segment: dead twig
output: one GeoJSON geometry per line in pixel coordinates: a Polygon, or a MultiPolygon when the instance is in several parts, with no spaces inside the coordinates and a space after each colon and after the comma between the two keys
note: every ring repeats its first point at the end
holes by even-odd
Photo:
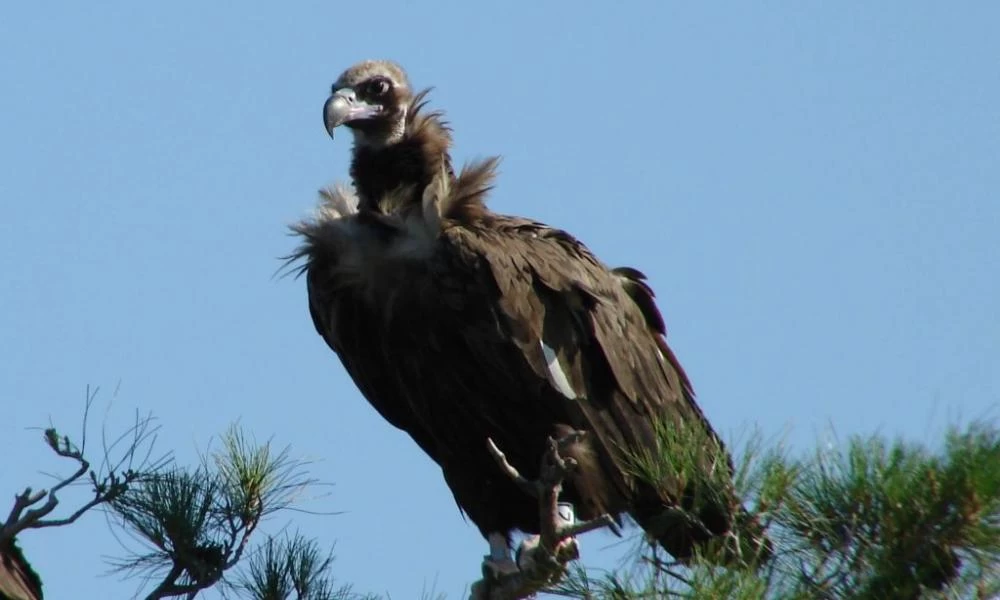
{"type": "Polygon", "coordinates": [[[565,479],[577,466],[576,461],[560,454],[570,446],[581,441],[587,434],[582,431],[575,431],[558,440],[549,437],[547,450],[542,456],[539,477],[535,482],[527,479],[507,461],[504,454],[491,439],[487,439],[488,450],[506,475],[512,479],[524,492],[539,499],[540,533],[536,543],[522,543],[519,553],[519,571],[494,577],[485,577],[472,585],[471,600],[517,600],[531,597],[540,591],[558,582],[565,575],[568,563],[580,557],[578,547],[573,537],[587,532],[606,527],[620,535],[617,525],[609,515],[578,523],[565,523],[559,512],[559,496],[565,479]]]}
{"type": "MultiPolygon", "coordinates": [[[[0,543],[6,543],[25,530],[69,525],[96,506],[113,501],[142,475],[142,469],[135,470],[131,468],[132,460],[141,447],[148,446],[151,451],[157,429],[151,425],[153,419],[136,417],[136,422],[125,434],[133,437],[121,460],[113,467],[95,472],[84,454],[86,444],[87,418],[98,390],[91,390],[88,385],[86,395],[82,444],[78,447],[68,436],[59,434],[55,428],[50,427],[44,431],[44,441],[56,455],[76,462],[78,466],[72,474],[58,480],[50,489],[34,491],[30,486],[15,496],[14,504],[4,521],[0,521],[0,543]],[[80,482],[84,475],[88,475],[93,497],[65,518],[47,518],[59,505],[59,493],[69,486],[80,482]],[[127,461],[129,468],[122,470],[127,461]]],[[[156,462],[148,461],[148,455],[141,467],[151,472],[164,463],[165,459],[156,462]]],[[[109,464],[109,454],[114,446],[105,449],[105,465],[109,464]]]]}

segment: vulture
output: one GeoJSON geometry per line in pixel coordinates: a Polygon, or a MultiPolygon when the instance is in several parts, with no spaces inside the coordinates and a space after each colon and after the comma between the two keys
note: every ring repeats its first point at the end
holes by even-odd
{"type": "Polygon", "coordinates": [[[323,108],[324,125],[331,138],[341,126],[354,134],[349,174],[353,185],[324,189],[315,214],[291,227],[302,243],[288,259],[306,279],[309,311],[317,332],[335,353],[363,395],[385,420],[406,433],[438,466],[460,509],[490,543],[487,564],[510,567],[512,533],[537,534],[540,530],[539,502],[518,486],[498,464],[488,447],[489,438],[526,479],[536,477],[550,438],[581,430],[585,435],[563,452],[578,464],[563,485],[560,500],[571,504],[577,519],[629,517],[673,556],[683,561],[708,542],[730,536],[751,521],[732,489],[733,464],[695,399],[691,384],[665,339],[665,325],[644,275],[634,268],[609,268],[570,233],[532,220],[493,212],[485,203],[499,163],[496,157],[470,163],[456,173],[450,158],[451,131],[441,112],[426,110],[427,90],[415,93],[403,68],[390,61],[364,61],[346,70],[335,82],[323,108]],[[641,459],[663,449],[663,432],[694,431],[685,446],[694,466],[643,470],[641,459]]]}

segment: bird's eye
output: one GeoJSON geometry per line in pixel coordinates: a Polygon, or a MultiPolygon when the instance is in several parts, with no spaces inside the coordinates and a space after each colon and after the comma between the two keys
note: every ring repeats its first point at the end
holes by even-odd
{"type": "Polygon", "coordinates": [[[368,85],[368,93],[372,96],[381,96],[387,93],[391,89],[391,84],[387,79],[379,77],[372,80],[368,85]]]}

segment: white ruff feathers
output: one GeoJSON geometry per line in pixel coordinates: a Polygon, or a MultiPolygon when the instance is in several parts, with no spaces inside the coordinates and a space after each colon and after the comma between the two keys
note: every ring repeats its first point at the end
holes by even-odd
{"type": "Polygon", "coordinates": [[[320,190],[321,202],[314,213],[316,222],[341,219],[357,213],[359,201],[358,197],[352,189],[338,181],[330,187],[320,190]]]}

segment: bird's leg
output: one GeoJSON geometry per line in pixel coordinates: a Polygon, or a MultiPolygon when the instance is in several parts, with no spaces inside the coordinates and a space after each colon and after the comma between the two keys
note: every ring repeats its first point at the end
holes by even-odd
{"type": "Polygon", "coordinates": [[[490,554],[484,557],[483,566],[483,575],[487,578],[497,579],[505,575],[509,575],[518,571],[518,567],[511,555],[511,551],[507,535],[503,533],[490,533],[487,537],[490,550],[490,554]]]}

